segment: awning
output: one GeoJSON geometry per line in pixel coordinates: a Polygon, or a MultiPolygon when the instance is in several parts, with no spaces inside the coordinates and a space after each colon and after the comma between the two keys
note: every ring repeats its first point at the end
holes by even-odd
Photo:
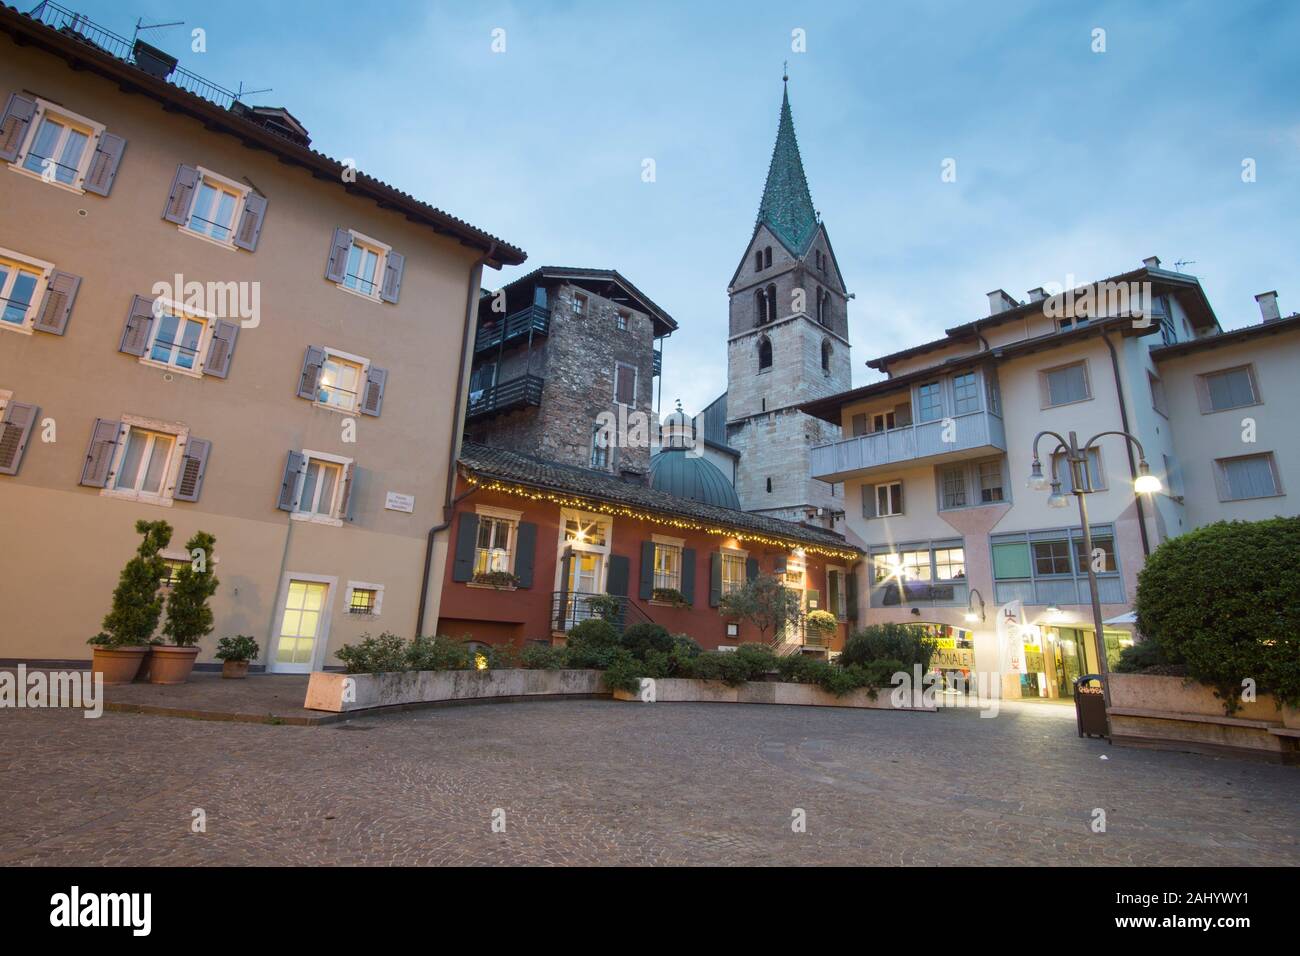
{"type": "Polygon", "coordinates": [[[1136,625],[1136,613],[1131,611],[1127,613],[1102,621],[1104,625],[1136,625]]]}

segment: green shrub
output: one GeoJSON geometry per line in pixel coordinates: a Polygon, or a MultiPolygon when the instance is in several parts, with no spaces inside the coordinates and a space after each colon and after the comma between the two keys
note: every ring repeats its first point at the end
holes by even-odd
{"type": "Polygon", "coordinates": [[[1147,639],[1135,643],[1123,649],[1114,668],[1117,673],[1142,673],[1157,670],[1170,670],[1181,667],[1181,661],[1174,660],[1169,652],[1158,641],[1147,639]]]}
{"type": "Polygon", "coordinates": [[[838,625],[836,617],[828,611],[822,610],[815,610],[808,613],[805,619],[805,624],[808,629],[820,635],[832,634],[838,625]]]}
{"type": "Polygon", "coordinates": [[[802,612],[802,600],[798,593],[784,585],[782,580],[772,575],[763,574],[745,582],[741,587],[722,595],[718,610],[725,617],[733,618],[751,624],[759,631],[761,643],[769,643],[769,632],[776,636],[785,626],[797,622],[802,612]]]}
{"type": "Polygon", "coordinates": [[[640,689],[640,681],[643,676],[649,676],[644,673],[645,665],[624,649],[618,648],[611,652],[603,677],[606,686],[612,691],[619,690],[634,693],[640,689]]]}
{"type": "Polygon", "coordinates": [[[1172,662],[1185,662],[1189,676],[1215,689],[1229,715],[1239,709],[1243,680],[1253,679],[1258,692],[1270,692],[1282,703],[1300,707],[1300,562],[1300,517],[1280,517],[1256,522],[1216,522],[1163,542],[1151,555],[1139,575],[1136,599],[1137,629],[1150,641],[1155,641],[1172,662]]]}
{"type": "Polygon", "coordinates": [[[646,654],[651,651],[667,654],[673,648],[673,638],[667,629],[661,625],[649,622],[640,622],[626,627],[621,637],[621,646],[640,659],[644,659],[646,654]]]}
{"type": "Polygon", "coordinates": [[[422,636],[414,639],[407,645],[405,653],[405,669],[423,671],[466,670],[475,668],[474,655],[469,647],[461,641],[444,636],[422,636]]]}
{"type": "Polygon", "coordinates": [[[185,547],[192,560],[178,569],[167,602],[167,619],[161,632],[172,639],[176,646],[191,647],[213,630],[214,614],[207,601],[217,590],[219,583],[213,572],[213,554],[216,537],[204,531],[197,531],[187,542],[185,547]]]}
{"type": "Polygon", "coordinates": [[[935,650],[934,641],[925,635],[923,629],[915,625],[887,623],[868,626],[848,635],[838,661],[841,666],[865,665],[873,661],[886,660],[898,662],[902,670],[911,672],[914,665],[920,665],[922,673],[926,673],[935,650]]]}
{"type": "Polygon", "coordinates": [[[526,669],[556,670],[563,669],[568,666],[566,649],[544,644],[528,644],[523,649],[520,655],[520,666],[526,669]]]}
{"type": "Polygon", "coordinates": [[[577,624],[569,631],[566,643],[567,658],[571,667],[582,669],[586,668],[605,669],[613,659],[614,652],[619,649],[619,635],[613,625],[603,620],[591,619],[577,624]]]}
{"type": "Polygon", "coordinates": [[[777,659],[770,649],[763,645],[745,644],[735,650],[726,652],[716,651],[703,652],[682,661],[683,676],[706,680],[719,680],[733,687],[749,681],[762,679],[768,671],[776,669],[777,659]]]}
{"type": "Polygon", "coordinates": [[[610,595],[592,595],[584,599],[587,606],[599,619],[609,622],[613,622],[617,620],[622,611],[623,602],[620,598],[610,595]]]}
{"type": "Polygon", "coordinates": [[[387,631],[375,638],[367,634],[362,634],[362,640],[356,645],[344,645],[335,652],[335,656],[343,663],[347,674],[364,674],[402,671],[407,669],[407,643],[401,638],[387,631]]]}
{"type": "Polygon", "coordinates": [[[237,635],[233,637],[224,637],[219,640],[217,650],[214,656],[219,660],[226,661],[246,662],[256,660],[260,653],[260,647],[253,637],[245,635],[237,635]]]}
{"type": "Polygon", "coordinates": [[[151,641],[163,608],[163,599],[158,593],[161,582],[167,572],[167,565],[158,553],[170,543],[172,527],[165,521],[149,522],[142,519],[136,522],[135,531],[143,537],[135,555],[128,561],[122,570],[112,598],[112,608],[103,620],[101,632],[87,642],[112,647],[145,645],[151,641]]]}

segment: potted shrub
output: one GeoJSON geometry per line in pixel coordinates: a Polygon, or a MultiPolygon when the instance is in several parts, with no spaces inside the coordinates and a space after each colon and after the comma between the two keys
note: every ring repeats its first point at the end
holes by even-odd
{"type": "Polygon", "coordinates": [[[222,679],[242,679],[246,677],[250,662],[258,658],[260,651],[259,646],[253,637],[244,635],[237,635],[233,637],[224,637],[219,640],[215,657],[223,662],[222,671],[222,679]]]}
{"type": "Polygon", "coordinates": [[[805,626],[808,633],[809,643],[827,644],[837,628],[838,622],[833,614],[824,610],[815,610],[808,613],[805,619],[805,626]]]}
{"type": "Polygon", "coordinates": [[[167,567],[158,552],[170,542],[172,528],[166,521],[149,522],[138,519],[134,529],[143,537],[136,554],[123,568],[113,594],[112,608],[102,621],[103,630],[87,642],[93,646],[92,672],[101,674],[106,684],[129,683],[134,679],[150,647],[150,642],[162,611],[163,601],[157,592],[167,567]]]}
{"type": "Polygon", "coordinates": [[[212,560],[215,537],[206,532],[198,530],[187,543],[186,548],[193,560],[177,569],[175,582],[167,601],[167,619],[162,633],[171,639],[171,644],[161,643],[152,646],[149,681],[156,684],[177,684],[187,682],[199,651],[198,641],[213,630],[213,613],[207,602],[219,584],[212,571],[212,560]]]}

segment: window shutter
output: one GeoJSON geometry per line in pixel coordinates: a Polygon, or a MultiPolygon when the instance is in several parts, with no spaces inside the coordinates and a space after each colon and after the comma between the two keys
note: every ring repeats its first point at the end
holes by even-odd
{"type": "Polygon", "coordinates": [[[177,168],[162,218],[167,221],[182,225],[188,221],[194,191],[200,178],[197,168],[182,164],[177,168]]]}
{"type": "Polygon", "coordinates": [[[709,607],[719,607],[722,589],[722,571],[723,557],[721,553],[715,552],[710,554],[710,582],[709,607]]]}
{"type": "Polygon", "coordinates": [[[851,570],[846,576],[846,616],[849,622],[855,624],[858,614],[858,587],[856,570],[851,570]]]}
{"type": "Polygon", "coordinates": [[[104,488],[108,482],[109,474],[121,429],[121,421],[97,419],[94,424],[81,479],[79,483],[86,486],[104,488]]]}
{"type": "Polygon", "coordinates": [[[750,557],[746,559],[746,575],[747,581],[752,581],[759,577],[760,572],[759,563],[756,558],[750,557]]]}
{"type": "Polygon", "coordinates": [[[203,368],[203,374],[224,379],[228,374],[239,329],[237,324],[223,320],[216,320],[213,326],[213,332],[203,368]]]}
{"type": "Polygon", "coordinates": [[[393,303],[398,303],[404,267],[404,256],[398,253],[390,251],[385,255],[385,270],[380,295],[382,301],[393,303]]]}
{"type": "Polygon", "coordinates": [[[298,397],[313,401],[317,401],[320,375],[325,356],[324,350],[316,346],[309,346],[306,350],[303,363],[298,391],[298,397]]]}
{"type": "Polygon", "coordinates": [[[154,320],[154,300],[137,295],[133,299],[120,342],[119,351],[130,355],[144,356],[154,320]]]}
{"type": "Polygon", "coordinates": [[[195,502],[199,500],[211,444],[208,440],[198,439],[191,436],[187,441],[181,463],[178,480],[173,497],[177,500],[195,502]]]}
{"type": "Polygon", "coordinates": [[[288,454],[277,505],[277,509],[288,512],[293,512],[297,491],[298,478],[305,466],[306,458],[298,452],[291,450],[288,454]]]}
{"type": "Polygon", "coordinates": [[[537,531],[537,525],[529,522],[519,522],[516,532],[515,574],[518,579],[518,587],[530,589],[533,585],[537,531]]]}
{"type": "Polygon", "coordinates": [[[643,541],[641,545],[641,560],[639,572],[639,595],[642,600],[647,600],[651,599],[653,591],[654,550],[654,541],[643,541]]]}
{"type": "Polygon", "coordinates": [[[362,415],[379,416],[381,412],[386,384],[387,370],[373,367],[368,369],[361,410],[362,415]]]}
{"type": "Polygon", "coordinates": [[[899,515],[906,514],[906,509],[904,493],[906,483],[900,480],[897,484],[898,490],[898,494],[897,511],[899,515]]]}
{"type": "Polygon", "coordinates": [[[58,335],[64,335],[81,279],[69,273],[56,271],[51,275],[33,326],[34,329],[58,335]]]}
{"type": "Polygon", "coordinates": [[[778,575],[785,574],[787,567],[787,556],[783,555],[777,555],[773,562],[773,570],[774,574],[778,575]]]}
{"type": "Polygon", "coordinates": [[[853,438],[867,434],[867,415],[863,413],[852,415],[851,424],[851,431],[853,438]]]}
{"type": "Polygon", "coordinates": [[[3,417],[0,421],[0,474],[16,475],[20,466],[30,433],[39,414],[38,406],[11,401],[6,407],[3,417]]]}
{"type": "Polygon", "coordinates": [[[688,604],[694,605],[695,592],[696,550],[685,547],[682,551],[681,585],[680,589],[688,604]]]}
{"type": "Polygon", "coordinates": [[[348,463],[343,470],[343,480],[342,496],[339,511],[339,517],[350,522],[354,520],[355,499],[356,501],[355,486],[358,472],[354,463],[348,463]]]}
{"type": "Polygon", "coordinates": [[[875,486],[868,484],[861,485],[862,501],[862,516],[869,519],[876,517],[876,495],[875,486]]]}
{"type": "Polygon", "coordinates": [[[101,135],[83,183],[84,191],[103,196],[109,196],[127,141],[121,136],[106,132],[101,135]]]}
{"type": "Polygon", "coordinates": [[[911,405],[908,403],[903,403],[895,406],[895,427],[912,426],[911,405]]]}
{"type": "Polygon", "coordinates": [[[628,589],[630,581],[630,559],[624,555],[610,555],[606,589],[608,594],[625,598],[628,594],[628,589]]]}
{"type": "Polygon", "coordinates": [[[463,511],[458,518],[457,536],[452,569],[452,580],[456,582],[469,582],[473,576],[478,530],[478,518],[476,514],[463,511]]]}
{"type": "Polygon", "coordinates": [[[268,201],[266,197],[256,192],[249,192],[246,197],[238,229],[235,234],[233,243],[236,247],[250,251],[254,251],[259,240],[268,201]]]}
{"type": "Polygon", "coordinates": [[[347,263],[352,245],[352,237],[350,231],[342,228],[336,228],[333,237],[325,275],[328,281],[341,282],[345,279],[347,263]]]}
{"type": "Polygon", "coordinates": [[[16,160],[25,140],[28,127],[36,108],[35,100],[14,92],[9,96],[3,115],[0,119],[0,160],[11,162],[16,160]]]}

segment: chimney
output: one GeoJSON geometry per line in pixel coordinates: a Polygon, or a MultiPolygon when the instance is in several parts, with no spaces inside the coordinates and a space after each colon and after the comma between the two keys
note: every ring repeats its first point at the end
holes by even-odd
{"type": "Polygon", "coordinates": [[[1018,307],[1019,303],[1001,288],[988,293],[989,307],[989,315],[992,316],[1011,309],[1018,307]]]}
{"type": "Polygon", "coordinates": [[[1259,306],[1263,322],[1268,323],[1280,320],[1280,314],[1276,290],[1256,295],[1255,298],[1259,306]]]}
{"type": "Polygon", "coordinates": [[[1161,263],[1160,259],[1155,256],[1154,256],[1143,259],[1143,265],[1148,269],[1156,270],[1160,269],[1161,263]]]}
{"type": "Polygon", "coordinates": [[[1028,291],[1029,298],[1031,303],[1041,301],[1045,299],[1047,295],[1043,287],[1038,287],[1028,291]]]}

